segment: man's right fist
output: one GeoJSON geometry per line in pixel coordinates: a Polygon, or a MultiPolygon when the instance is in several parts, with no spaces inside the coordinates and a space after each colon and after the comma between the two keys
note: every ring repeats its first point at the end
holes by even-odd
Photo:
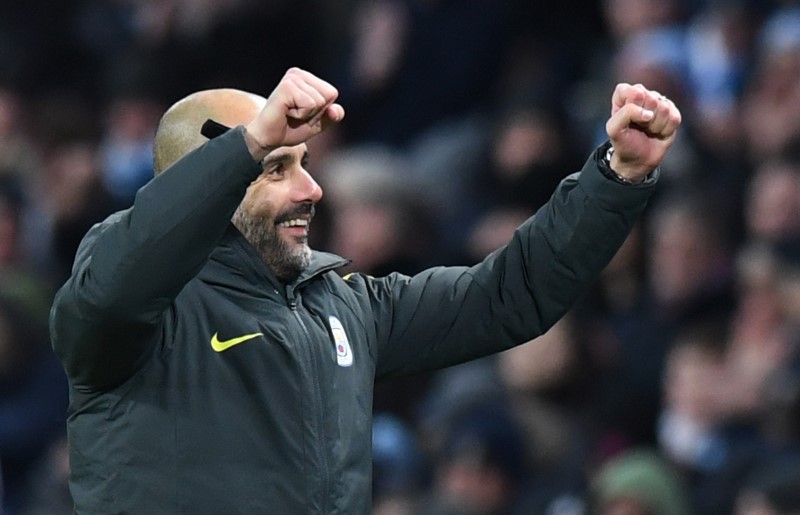
{"type": "Polygon", "coordinates": [[[345,113],[343,107],[335,102],[338,97],[338,90],[327,82],[304,70],[294,67],[289,69],[269,97],[264,107],[252,122],[246,126],[247,134],[264,155],[254,157],[260,158],[276,147],[297,145],[306,141],[323,130],[332,123],[339,123],[344,117],[345,113]]]}

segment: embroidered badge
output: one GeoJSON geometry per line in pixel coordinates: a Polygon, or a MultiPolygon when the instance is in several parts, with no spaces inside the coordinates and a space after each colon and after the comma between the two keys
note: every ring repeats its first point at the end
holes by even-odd
{"type": "Polygon", "coordinates": [[[338,365],[342,367],[350,367],[353,363],[353,354],[346,334],[343,326],[336,316],[329,316],[329,323],[332,333],[336,349],[337,361],[338,365]]]}

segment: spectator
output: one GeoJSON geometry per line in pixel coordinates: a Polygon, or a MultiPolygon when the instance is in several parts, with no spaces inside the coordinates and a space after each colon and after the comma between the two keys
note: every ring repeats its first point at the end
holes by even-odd
{"type": "Polygon", "coordinates": [[[407,426],[402,420],[391,415],[379,414],[373,419],[373,515],[411,515],[416,512],[419,497],[426,483],[424,459],[411,427],[407,426]]]}
{"type": "Polygon", "coordinates": [[[140,94],[126,94],[115,98],[111,103],[107,117],[104,141],[100,143],[98,151],[101,168],[100,172],[103,184],[117,206],[130,206],[137,191],[143,185],[153,176],[152,153],[152,136],[155,132],[159,117],[163,109],[156,101],[140,94]]]}
{"type": "MultiPolygon", "coordinates": [[[[773,455],[795,456],[791,408],[779,409],[781,395],[790,404],[800,316],[800,227],[797,203],[798,79],[798,0],[666,0],[564,0],[546,9],[518,0],[488,3],[447,0],[344,0],[336,2],[231,0],[81,1],[32,0],[0,5],[0,296],[37,325],[45,318],[54,282],[68,272],[63,256],[74,254],[75,237],[117,205],[107,177],[130,177],[151,166],[139,139],[148,132],[147,107],[125,92],[146,92],[147,101],[165,105],[193,90],[222,85],[257,90],[276,81],[289,64],[301,64],[342,84],[342,100],[348,111],[347,131],[327,131],[311,145],[312,169],[330,197],[319,208],[313,238],[354,258],[351,270],[416,269],[432,264],[481,259],[498,245],[511,226],[542,204],[564,163],[597,140],[610,83],[641,81],[677,99],[685,115],[685,129],[670,153],[652,211],[634,233],[570,319],[568,336],[553,334],[517,354],[520,369],[547,358],[564,365],[547,390],[510,387],[501,358],[378,386],[374,402],[425,437],[418,442],[426,450],[437,448],[438,429],[472,402],[505,401],[531,447],[533,475],[554,457],[569,471],[593,466],[637,444],[656,445],[660,418],[677,404],[658,394],[678,376],[700,405],[704,378],[690,372],[717,368],[717,352],[687,352],[683,344],[688,329],[712,316],[731,333],[724,350],[724,415],[703,412],[713,430],[703,432],[729,450],[721,467],[687,477],[697,513],[731,512],[786,511],[762,479],[773,472],[773,455]],[[342,170],[363,164],[361,150],[368,141],[391,142],[391,150],[374,155],[367,168],[392,171],[369,182],[375,190],[345,192],[359,201],[353,210],[331,211],[342,170]],[[433,218],[413,244],[390,231],[412,219],[429,217],[433,218]],[[411,82],[443,84],[463,79],[464,89],[436,89],[424,98],[409,94],[411,82]],[[695,194],[704,199],[683,218],[659,215],[676,209],[673,194],[693,204],[695,194]],[[256,68],[254,55],[266,49],[271,57],[256,68]],[[399,113],[403,123],[389,126],[388,112],[399,113]],[[554,410],[553,397],[569,402],[554,410]]],[[[0,381],[0,399],[12,394],[11,384],[45,383],[33,364],[0,381]]],[[[552,497],[549,508],[582,514],[581,498],[552,497]]],[[[17,472],[6,472],[6,505],[19,503],[17,472]]],[[[584,475],[575,474],[560,492],[580,490],[584,475]]],[[[35,470],[35,491],[46,488],[48,473],[35,470]]],[[[3,456],[1,470],[15,468],[16,458],[3,456]]],[[[127,199],[136,189],[135,179],[122,190],[127,199]]],[[[57,380],[49,396],[64,399],[57,380]]]]}
{"type": "Polygon", "coordinates": [[[525,444],[518,427],[502,408],[476,406],[459,416],[448,429],[443,448],[436,456],[435,473],[430,498],[425,501],[420,513],[427,515],[507,515],[522,513],[518,504],[521,490],[527,477],[525,444]]]}
{"type": "Polygon", "coordinates": [[[745,229],[748,240],[753,243],[760,243],[772,246],[775,250],[787,252],[794,261],[800,260],[800,162],[787,158],[774,157],[762,161],[757,167],[747,189],[744,207],[745,229]]]}
{"type": "Polygon", "coordinates": [[[737,496],[734,515],[790,515],[800,512],[800,469],[795,461],[780,460],[773,463],[768,463],[754,470],[744,486],[737,496]]]}
{"type": "Polygon", "coordinates": [[[648,449],[636,449],[628,452],[606,463],[596,474],[593,485],[594,501],[594,513],[601,515],[687,515],[692,513],[686,492],[680,478],[658,454],[648,449]]]}
{"type": "Polygon", "coordinates": [[[800,137],[800,50],[800,6],[788,6],[774,12],[760,29],[757,61],[757,65],[743,100],[743,111],[745,132],[751,159],[755,162],[790,149],[800,137]]]}
{"type": "Polygon", "coordinates": [[[6,298],[0,298],[0,455],[2,459],[2,476],[5,488],[4,511],[13,515],[24,507],[30,495],[32,472],[48,446],[57,438],[64,434],[67,402],[66,378],[59,364],[46,345],[46,329],[19,306],[6,298]]]}

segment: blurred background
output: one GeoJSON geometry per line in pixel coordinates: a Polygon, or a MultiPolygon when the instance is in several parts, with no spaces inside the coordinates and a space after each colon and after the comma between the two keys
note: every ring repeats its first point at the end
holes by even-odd
{"type": "Polygon", "coordinates": [[[314,246],[353,259],[348,270],[378,275],[395,270],[411,274],[434,264],[474,264],[506,241],[515,227],[545,202],[560,179],[578,169],[602,140],[614,84],[640,82],[672,98],[685,116],[679,138],[664,163],[661,182],[645,216],[611,264],[568,316],[541,339],[503,354],[440,372],[378,384],[375,397],[375,515],[517,515],[800,514],[800,1],[765,0],[491,0],[32,0],[0,3],[0,493],[4,515],[57,515],[71,513],[65,438],[66,381],[48,346],[47,315],[52,295],[68,275],[78,242],[89,227],[115,210],[129,206],[138,188],[152,176],[151,141],[161,112],[193,90],[233,86],[267,96],[289,65],[304,67],[337,85],[348,116],[342,125],[311,142],[312,171],[326,191],[312,233],[314,246]]]}

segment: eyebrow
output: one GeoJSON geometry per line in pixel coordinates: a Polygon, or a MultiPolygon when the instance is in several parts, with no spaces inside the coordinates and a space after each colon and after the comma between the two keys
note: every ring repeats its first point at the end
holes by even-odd
{"type": "MultiPolygon", "coordinates": [[[[261,165],[265,168],[271,165],[290,160],[294,157],[292,153],[286,152],[275,155],[268,155],[261,161],[261,165]]],[[[303,154],[301,158],[301,163],[309,159],[309,153],[306,149],[303,154]]]]}

